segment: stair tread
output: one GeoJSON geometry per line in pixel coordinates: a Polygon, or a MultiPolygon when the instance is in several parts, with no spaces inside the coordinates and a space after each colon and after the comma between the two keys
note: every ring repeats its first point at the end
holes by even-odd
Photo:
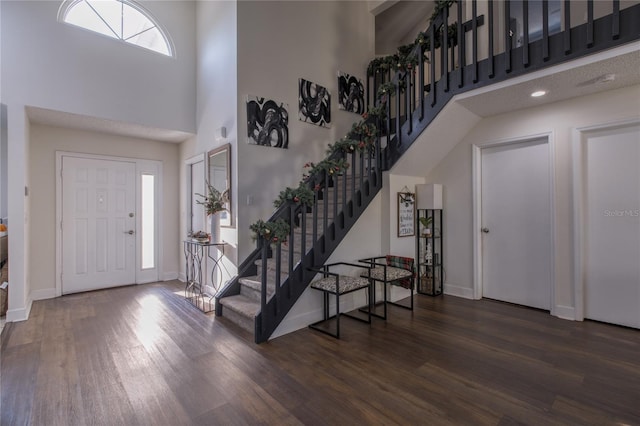
{"type": "MultiPolygon", "coordinates": [[[[240,294],[227,297],[221,298],[220,303],[224,306],[229,308],[233,310],[237,313],[246,317],[254,319],[260,311],[260,303],[255,301],[248,297],[240,294]]],[[[224,316],[224,309],[223,314],[224,316]]]]}
{"type": "MultiPolygon", "coordinates": [[[[239,279],[240,283],[256,291],[260,292],[262,288],[262,284],[258,276],[253,276],[251,277],[243,277],[239,279]]],[[[268,282],[267,287],[267,291],[269,295],[275,292],[275,283],[268,282]]]]}

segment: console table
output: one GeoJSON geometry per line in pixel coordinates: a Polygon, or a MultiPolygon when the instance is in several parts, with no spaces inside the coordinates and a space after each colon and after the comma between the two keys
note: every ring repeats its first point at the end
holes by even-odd
{"type": "Polygon", "coordinates": [[[192,304],[205,313],[212,312],[215,308],[215,303],[214,298],[220,287],[220,281],[216,280],[218,270],[222,274],[220,267],[220,262],[224,255],[225,242],[201,242],[193,240],[184,240],[183,244],[186,266],[185,271],[186,275],[185,298],[192,304]],[[208,261],[212,262],[211,274],[209,284],[214,290],[213,294],[208,294],[205,288],[206,283],[203,279],[206,275],[206,268],[204,274],[202,268],[207,266],[208,261]]]}

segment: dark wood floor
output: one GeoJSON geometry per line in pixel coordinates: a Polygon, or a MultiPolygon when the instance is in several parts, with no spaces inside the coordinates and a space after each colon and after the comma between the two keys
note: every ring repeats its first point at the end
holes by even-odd
{"type": "Polygon", "coordinates": [[[556,319],[543,312],[490,301],[472,301],[451,297],[418,297],[414,313],[391,306],[389,321],[376,320],[371,327],[345,318],[340,342],[307,328],[261,345],[253,344],[250,336],[217,318],[198,312],[181,298],[181,284],[174,282],[106,290],[35,302],[28,322],[9,324],[2,334],[1,359],[1,424],[65,425],[294,424],[322,425],[391,424],[465,425],[640,424],[640,331],[591,322],[577,323],[556,319]]]}

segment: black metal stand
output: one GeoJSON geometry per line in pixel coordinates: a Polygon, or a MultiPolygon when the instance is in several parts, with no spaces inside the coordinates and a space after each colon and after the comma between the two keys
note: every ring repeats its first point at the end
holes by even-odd
{"type": "Polygon", "coordinates": [[[217,271],[223,272],[220,269],[220,262],[224,255],[225,242],[217,242],[213,243],[190,240],[184,240],[183,244],[186,266],[185,271],[186,277],[186,281],[184,293],[186,300],[205,313],[212,312],[215,308],[214,298],[220,287],[220,280],[216,280],[217,271]],[[209,259],[212,263],[212,267],[209,285],[214,289],[213,294],[208,294],[205,288],[205,283],[202,278],[203,276],[202,268],[204,263],[205,268],[209,259]],[[215,249],[215,253],[212,253],[211,247],[215,249]]]}
{"type": "Polygon", "coordinates": [[[416,250],[418,293],[433,296],[437,296],[443,294],[443,240],[442,236],[443,224],[443,210],[418,209],[418,231],[416,234],[416,250]],[[429,225],[425,226],[420,220],[421,217],[429,220],[429,225]]]}

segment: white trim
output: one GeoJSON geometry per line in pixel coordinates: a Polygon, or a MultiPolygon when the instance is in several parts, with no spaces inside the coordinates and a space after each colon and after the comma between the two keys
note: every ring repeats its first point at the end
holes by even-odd
{"type": "Polygon", "coordinates": [[[584,292],[585,272],[584,267],[586,254],[584,249],[587,245],[586,238],[583,234],[585,224],[584,207],[584,183],[586,170],[584,166],[585,158],[584,144],[585,140],[585,135],[589,133],[621,127],[632,126],[640,124],[640,116],[634,116],[623,120],[593,125],[572,129],[572,162],[573,166],[572,175],[573,205],[573,273],[574,319],[578,321],[584,320],[584,292]]]}
{"type": "Polygon", "coordinates": [[[549,272],[550,276],[550,314],[557,317],[556,306],[556,248],[558,244],[556,209],[556,192],[555,153],[555,133],[551,130],[547,136],[549,163],[549,198],[550,215],[551,245],[549,253],[550,257],[550,263],[551,267],[549,272]]]}
{"type": "Polygon", "coordinates": [[[472,300],[478,298],[475,295],[475,289],[465,286],[455,284],[445,283],[444,286],[444,294],[452,296],[459,297],[472,300]]]}
{"type": "Polygon", "coordinates": [[[168,281],[179,280],[183,282],[186,280],[180,280],[180,274],[177,272],[167,272],[163,274],[162,273],[160,280],[163,281],[168,281]]]}
{"type": "Polygon", "coordinates": [[[55,288],[49,288],[47,289],[43,289],[33,290],[31,293],[31,299],[34,301],[50,299],[57,297],[55,288]]]}
{"type": "Polygon", "coordinates": [[[556,279],[556,246],[557,240],[555,202],[556,195],[555,178],[555,150],[554,133],[551,131],[542,133],[522,136],[515,138],[504,139],[472,145],[472,175],[473,223],[472,227],[473,237],[473,293],[471,298],[481,299],[483,294],[482,270],[483,258],[482,238],[480,236],[482,225],[482,149],[519,144],[540,139],[544,139],[548,149],[549,161],[550,197],[551,245],[549,254],[551,258],[549,306],[551,315],[556,315],[555,295],[556,279]]]}
{"type": "Polygon", "coordinates": [[[186,281],[186,276],[185,272],[182,272],[182,271],[178,273],[177,279],[182,282],[185,283],[186,281]]]}
{"type": "Polygon", "coordinates": [[[154,170],[156,178],[156,194],[155,198],[157,215],[156,230],[156,273],[150,276],[141,276],[139,265],[139,232],[136,237],[136,247],[135,280],[137,284],[158,281],[162,273],[162,266],[164,262],[164,252],[162,248],[164,237],[164,227],[162,223],[163,179],[162,181],[163,166],[161,161],[114,156],[81,153],[65,151],[56,151],[56,227],[55,244],[56,248],[55,287],[54,292],[56,298],[62,295],[62,232],[61,228],[62,218],[62,161],[64,157],[72,157],[86,159],[127,162],[135,164],[136,174],[135,184],[136,204],[136,228],[141,229],[139,225],[140,197],[139,184],[142,171],[154,170]]]}
{"type": "Polygon", "coordinates": [[[161,232],[163,216],[162,212],[163,198],[163,184],[162,179],[163,169],[161,161],[153,160],[140,160],[136,162],[136,208],[137,210],[136,225],[137,230],[142,230],[142,198],[139,191],[142,187],[142,175],[150,175],[154,176],[154,201],[155,227],[154,231],[155,245],[154,260],[155,264],[153,268],[142,270],[142,241],[139,232],[136,238],[136,253],[140,254],[136,260],[136,283],[139,284],[159,281],[159,277],[162,276],[163,244],[163,232],[161,232]]]}
{"type": "Polygon", "coordinates": [[[576,320],[576,311],[574,307],[561,305],[555,305],[554,310],[554,315],[559,318],[567,320],[576,320]]]}
{"type": "Polygon", "coordinates": [[[6,314],[6,321],[11,322],[26,321],[29,317],[33,302],[30,296],[26,302],[26,308],[13,309],[9,309],[6,314]]]}
{"type": "Polygon", "coordinates": [[[472,204],[473,216],[472,231],[473,237],[472,241],[473,247],[473,299],[478,300],[482,298],[482,291],[483,287],[482,276],[482,239],[480,235],[481,229],[481,192],[482,160],[481,148],[474,144],[472,147],[472,204]]]}

